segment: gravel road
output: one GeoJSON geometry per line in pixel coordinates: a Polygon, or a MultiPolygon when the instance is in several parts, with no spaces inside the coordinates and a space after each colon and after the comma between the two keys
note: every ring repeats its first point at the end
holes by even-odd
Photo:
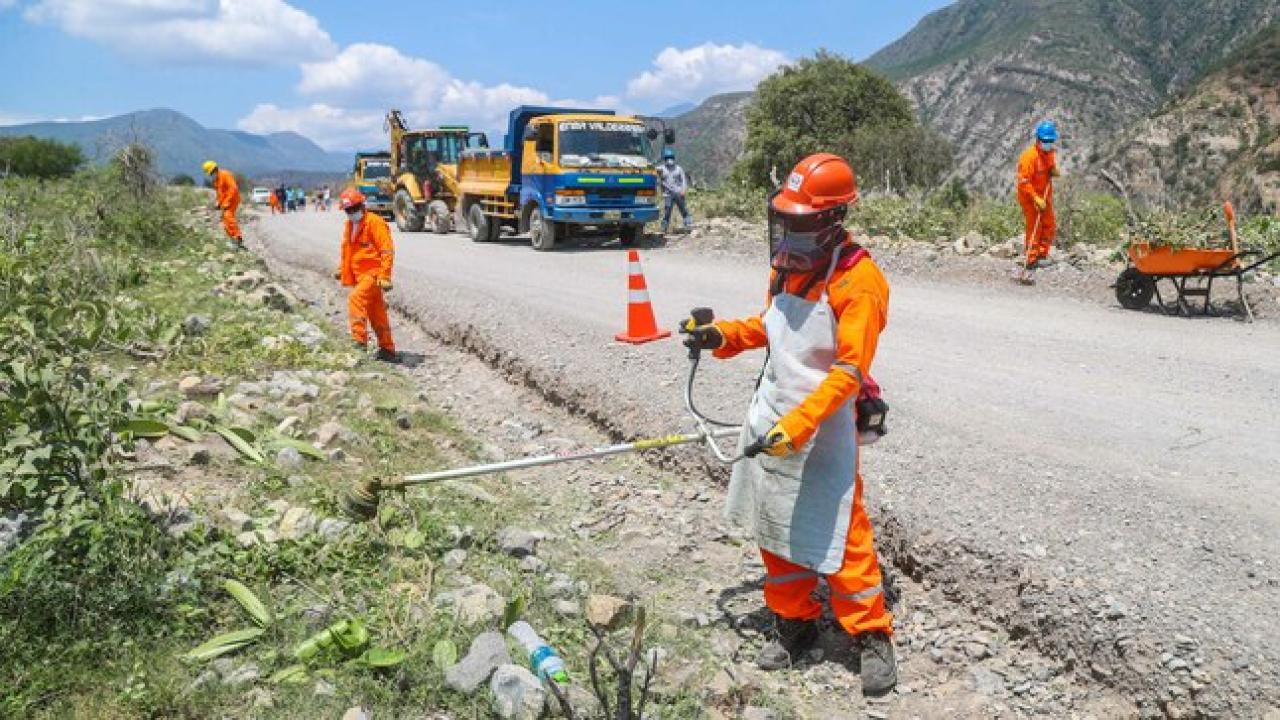
{"type": "MultiPolygon", "coordinates": [[[[892,407],[890,436],[863,458],[885,552],[900,569],[955,598],[1068,663],[1078,674],[1134,694],[1145,716],[1260,716],[1280,706],[1280,562],[1274,557],[1280,541],[1280,326],[1219,320],[1192,320],[1121,311],[1102,298],[1074,300],[1017,287],[975,287],[890,274],[893,304],[875,369],[892,407]]],[[[394,305],[439,338],[465,348],[616,436],[644,436],[687,427],[679,393],[687,363],[674,339],[633,348],[612,341],[624,318],[626,257],[615,245],[536,253],[520,238],[475,245],[461,235],[398,234],[394,305]]],[[[658,318],[668,328],[693,305],[711,305],[721,317],[758,311],[768,270],[760,258],[702,257],[682,250],[677,242],[643,250],[644,267],[658,318]]],[[[336,213],[264,217],[255,226],[268,252],[297,269],[328,273],[337,262],[341,220],[336,213]]],[[[746,405],[762,355],[707,366],[699,379],[700,402],[713,414],[736,419],[746,405]]]]}

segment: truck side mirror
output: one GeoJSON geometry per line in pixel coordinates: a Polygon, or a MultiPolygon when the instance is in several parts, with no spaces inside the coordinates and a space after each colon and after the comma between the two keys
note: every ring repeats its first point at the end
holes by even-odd
{"type": "Polygon", "coordinates": [[[668,145],[674,144],[676,141],[676,134],[674,129],[665,129],[663,133],[664,143],[668,145]]]}

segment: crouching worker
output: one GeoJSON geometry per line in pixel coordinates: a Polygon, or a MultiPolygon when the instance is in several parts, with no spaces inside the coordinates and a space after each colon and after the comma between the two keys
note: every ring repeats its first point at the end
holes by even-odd
{"type": "Polygon", "coordinates": [[[863,502],[863,482],[859,472],[855,403],[869,375],[878,339],[886,324],[889,290],[882,272],[842,226],[849,207],[858,197],[854,171],[844,159],[830,154],[815,154],[800,162],[768,203],[772,271],[766,309],[762,315],[698,326],[691,318],[682,324],[687,346],[714,351],[716,358],[730,358],[746,350],[768,347],[770,353],[761,382],[751,402],[740,443],[750,456],[733,466],[725,516],[755,534],[766,570],[764,600],[776,617],[770,640],[756,662],[766,671],[790,667],[816,643],[822,607],[812,594],[822,576],[829,586],[833,614],[860,650],[863,694],[875,696],[887,693],[896,685],[896,665],[892,641],[892,615],[887,611],[871,526],[863,502]]]}
{"type": "Polygon", "coordinates": [[[368,341],[368,326],[372,325],[378,344],[377,359],[390,362],[398,360],[391,333],[384,292],[392,289],[391,276],[394,257],[393,239],[387,224],[380,216],[365,211],[365,196],[353,187],[340,194],[340,207],[347,214],[341,251],[341,264],[333,276],[345,286],[352,288],[348,300],[349,323],[352,339],[359,350],[365,351],[368,341]]]}

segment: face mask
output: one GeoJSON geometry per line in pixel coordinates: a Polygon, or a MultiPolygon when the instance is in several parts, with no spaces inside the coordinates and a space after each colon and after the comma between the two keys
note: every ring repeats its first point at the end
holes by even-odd
{"type": "Polygon", "coordinates": [[[359,224],[362,220],[365,212],[361,210],[348,213],[348,217],[350,221],[354,224],[359,224]]]}
{"type": "Polygon", "coordinates": [[[1040,144],[1042,151],[1047,153],[1055,150],[1055,144],[1051,142],[1043,142],[1043,140],[1040,144]]]}
{"type": "Polygon", "coordinates": [[[665,162],[666,166],[670,167],[674,167],[675,163],[674,159],[669,158],[665,160],[665,162]]]}
{"type": "Polygon", "coordinates": [[[771,251],[771,265],[775,270],[802,273],[812,272],[824,268],[831,258],[833,249],[844,236],[842,221],[847,210],[841,207],[840,212],[831,211],[807,216],[786,216],[770,211],[769,232],[771,251]]]}

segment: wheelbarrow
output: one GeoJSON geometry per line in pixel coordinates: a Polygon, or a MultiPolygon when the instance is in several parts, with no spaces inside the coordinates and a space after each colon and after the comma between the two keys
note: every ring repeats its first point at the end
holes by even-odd
{"type": "Polygon", "coordinates": [[[1240,249],[1236,228],[1235,210],[1229,201],[1224,206],[1231,244],[1230,248],[1184,248],[1146,242],[1133,242],[1128,249],[1128,267],[1121,272],[1113,286],[1118,301],[1125,309],[1138,310],[1146,308],[1154,297],[1162,312],[1186,315],[1214,315],[1211,298],[1214,282],[1221,279],[1235,279],[1238,299],[1250,323],[1255,319],[1243,290],[1245,275],[1280,257],[1280,251],[1264,257],[1261,251],[1240,249]],[[1173,287],[1174,303],[1166,303],[1159,283],[1166,280],[1173,287]]]}

